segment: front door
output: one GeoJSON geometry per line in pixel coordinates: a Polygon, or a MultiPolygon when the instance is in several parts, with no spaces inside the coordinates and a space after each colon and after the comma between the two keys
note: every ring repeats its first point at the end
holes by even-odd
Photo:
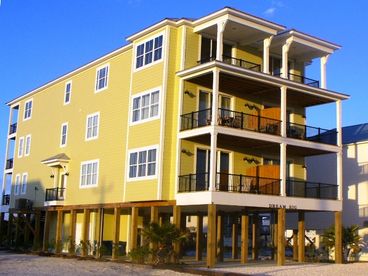
{"type": "Polygon", "coordinates": [[[208,175],[209,169],[210,151],[208,150],[201,149],[197,149],[196,156],[196,191],[201,191],[206,190],[208,189],[209,179],[209,173],[208,175]]]}
{"type": "Polygon", "coordinates": [[[219,167],[219,175],[218,179],[219,183],[219,190],[222,191],[228,191],[229,189],[229,176],[230,178],[229,171],[229,153],[223,152],[219,152],[219,158],[220,162],[219,167]]]}

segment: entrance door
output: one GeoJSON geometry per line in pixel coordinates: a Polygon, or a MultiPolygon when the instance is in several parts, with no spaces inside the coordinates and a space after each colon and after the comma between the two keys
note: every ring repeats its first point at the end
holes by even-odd
{"type": "Polygon", "coordinates": [[[220,162],[219,167],[219,190],[222,191],[228,191],[229,189],[229,153],[221,152],[219,152],[219,158],[220,162]]]}
{"type": "Polygon", "coordinates": [[[209,173],[208,175],[209,169],[210,152],[209,150],[197,149],[196,158],[196,190],[198,191],[202,191],[207,189],[208,187],[209,177],[209,173]]]}
{"type": "Polygon", "coordinates": [[[200,91],[199,96],[199,102],[198,111],[199,109],[198,118],[198,126],[204,126],[210,124],[211,118],[210,114],[211,110],[210,109],[212,105],[212,94],[204,91],[200,91]]]}
{"type": "Polygon", "coordinates": [[[58,199],[60,200],[64,200],[66,184],[67,179],[67,175],[65,174],[61,174],[60,177],[60,181],[59,190],[58,199]]]}

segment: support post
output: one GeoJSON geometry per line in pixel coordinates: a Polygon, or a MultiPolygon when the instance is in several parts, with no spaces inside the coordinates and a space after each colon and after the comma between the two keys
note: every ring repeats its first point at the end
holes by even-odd
{"type": "Polygon", "coordinates": [[[265,38],[263,41],[263,73],[269,74],[270,73],[269,68],[269,59],[270,59],[269,55],[269,51],[273,36],[272,36],[265,38]]]}
{"type": "Polygon", "coordinates": [[[51,212],[47,210],[46,210],[45,214],[45,218],[44,231],[43,242],[42,251],[48,251],[49,236],[50,222],[51,216],[51,212]]]}
{"type": "Polygon", "coordinates": [[[293,230],[293,261],[298,261],[298,230],[294,229],[293,230]]]}
{"type": "Polygon", "coordinates": [[[98,247],[96,251],[96,256],[97,258],[101,258],[102,256],[102,251],[101,249],[103,244],[104,226],[104,208],[99,208],[98,211],[97,215],[98,217],[98,226],[96,230],[97,232],[97,241],[98,247]]]}
{"type": "Polygon", "coordinates": [[[202,215],[198,215],[197,218],[197,222],[196,241],[196,261],[201,261],[202,259],[202,251],[203,241],[203,217],[202,215]]]}
{"type": "Polygon", "coordinates": [[[280,208],[279,210],[278,208],[278,221],[277,246],[277,265],[279,266],[283,266],[285,263],[285,210],[284,208],[280,208]]]}
{"type": "Polygon", "coordinates": [[[259,219],[258,214],[254,214],[252,218],[252,258],[253,260],[257,260],[258,259],[259,245],[259,219]]]}
{"type": "Polygon", "coordinates": [[[217,47],[216,56],[216,60],[222,61],[223,59],[223,33],[225,29],[227,21],[226,20],[218,23],[217,24],[217,41],[216,49],[217,47]]]}
{"type": "Polygon", "coordinates": [[[138,219],[138,207],[132,207],[131,210],[131,220],[130,227],[131,225],[130,234],[129,251],[136,248],[137,246],[138,219]]]}
{"type": "Polygon", "coordinates": [[[39,210],[38,210],[36,211],[35,212],[35,231],[33,243],[33,250],[35,251],[39,250],[40,246],[40,224],[41,214],[39,210]]]}
{"type": "MultiPolygon", "coordinates": [[[[158,207],[156,206],[151,206],[150,211],[150,222],[153,223],[157,223],[159,222],[159,218],[158,207]]],[[[157,249],[157,243],[150,243],[150,249],[155,250],[157,249]]]]}
{"type": "Polygon", "coordinates": [[[288,79],[288,54],[290,47],[291,44],[293,40],[291,39],[293,38],[288,38],[285,43],[282,47],[282,62],[281,75],[283,78],[288,79]]]}
{"type": "Polygon", "coordinates": [[[299,211],[298,214],[298,262],[305,262],[305,215],[304,211],[299,211]]]}
{"type": "Polygon", "coordinates": [[[340,264],[343,262],[342,249],[342,213],[341,211],[337,211],[336,213],[335,211],[335,263],[340,264]]]}
{"type": "Polygon", "coordinates": [[[12,228],[14,219],[13,214],[14,213],[9,212],[8,226],[7,229],[8,245],[8,246],[12,245],[12,238],[13,240],[12,233],[12,228]]]}
{"type": "Polygon", "coordinates": [[[238,217],[234,216],[233,215],[232,222],[232,259],[238,259],[238,223],[237,221],[238,217]]]}
{"type": "Polygon", "coordinates": [[[337,187],[338,185],[337,197],[338,201],[343,199],[343,164],[342,143],[342,105],[341,100],[337,100],[339,101],[336,101],[336,120],[337,140],[337,146],[339,147],[339,151],[337,153],[337,187]]]}
{"type": "Polygon", "coordinates": [[[223,218],[225,217],[221,214],[220,213],[217,217],[217,241],[216,252],[217,262],[223,262],[224,260],[224,244],[223,235],[224,223],[223,218]]]}
{"type": "Polygon", "coordinates": [[[69,238],[70,242],[68,250],[69,252],[69,254],[75,254],[75,245],[76,227],[76,210],[74,209],[72,209],[70,213],[70,229],[69,238]]]}
{"type": "Polygon", "coordinates": [[[22,213],[17,213],[16,225],[15,230],[15,245],[18,246],[20,242],[19,238],[20,234],[20,219],[22,215],[20,214],[22,213]]]}
{"type": "Polygon", "coordinates": [[[83,219],[82,232],[82,249],[81,256],[83,257],[88,255],[88,250],[87,243],[89,240],[89,233],[90,215],[90,210],[88,209],[84,209],[83,219]]]}
{"type": "MultiPolygon", "coordinates": [[[[175,205],[173,207],[173,224],[177,227],[175,228],[181,229],[181,207],[176,205],[175,205]]],[[[176,254],[176,256],[179,256],[180,252],[180,242],[174,242],[174,251],[176,254]]]]}
{"type": "Polygon", "coordinates": [[[209,204],[208,207],[208,218],[207,239],[207,267],[210,268],[214,267],[214,266],[216,262],[216,205],[214,204],[209,204]]]}
{"type": "Polygon", "coordinates": [[[30,228],[29,228],[30,226],[31,214],[26,214],[25,217],[26,223],[25,221],[24,228],[24,244],[27,245],[28,245],[29,241],[30,228]]]}
{"type": "Polygon", "coordinates": [[[114,215],[113,234],[113,244],[112,255],[112,259],[116,260],[118,258],[119,254],[119,246],[120,228],[120,217],[121,209],[117,207],[115,207],[114,210],[114,215]]]}
{"type": "Polygon", "coordinates": [[[61,237],[62,227],[63,214],[62,210],[58,210],[57,213],[56,233],[55,239],[56,247],[55,245],[55,250],[56,254],[62,253],[61,252],[62,248],[62,235],[61,237]]]}
{"type": "Polygon", "coordinates": [[[327,55],[320,58],[321,81],[321,88],[326,89],[327,89],[327,80],[326,67],[328,59],[330,55],[328,53],[327,55]]]}
{"type": "Polygon", "coordinates": [[[248,237],[249,233],[248,232],[249,222],[249,218],[248,214],[244,213],[241,218],[241,263],[244,264],[248,262],[248,237]]]}

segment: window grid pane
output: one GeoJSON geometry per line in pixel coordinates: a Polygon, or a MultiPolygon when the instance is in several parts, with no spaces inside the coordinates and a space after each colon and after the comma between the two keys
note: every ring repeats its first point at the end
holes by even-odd
{"type": "Polygon", "coordinates": [[[137,46],[136,55],[136,67],[137,69],[145,65],[147,65],[162,58],[162,50],[163,36],[161,35],[157,37],[148,41],[137,46]]]}
{"type": "Polygon", "coordinates": [[[156,173],[156,156],[157,150],[155,149],[150,149],[132,153],[130,153],[129,158],[129,178],[143,177],[148,176],[154,176],[156,173]]]}
{"type": "Polygon", "coordinates": [[[81,186],[97,185],[98,166],[98,162],[90,162],[92,163],[87,163],[82,165],[81,174],[81,186]]]}
{"type": "Polygon", "coordinates": [[[135,122],[151,118],[158,116],[159,112],[159,91],[155,91],[150,93],[139,96],[133,99],[132,118],[132,122],[135,122]]]}

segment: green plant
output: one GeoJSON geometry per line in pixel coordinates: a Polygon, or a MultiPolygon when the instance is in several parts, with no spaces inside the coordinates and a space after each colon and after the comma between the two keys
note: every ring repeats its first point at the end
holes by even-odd
{"type": "Polygon", "coordinates": [[[143,264],[144,263],[148,260],[148,258],[152,252],[149,248],[148,246],[141,246],[143,247],[138,247],[133,249],[129,252],[129,256],[131,259],[133,263],[143,264]]]}

